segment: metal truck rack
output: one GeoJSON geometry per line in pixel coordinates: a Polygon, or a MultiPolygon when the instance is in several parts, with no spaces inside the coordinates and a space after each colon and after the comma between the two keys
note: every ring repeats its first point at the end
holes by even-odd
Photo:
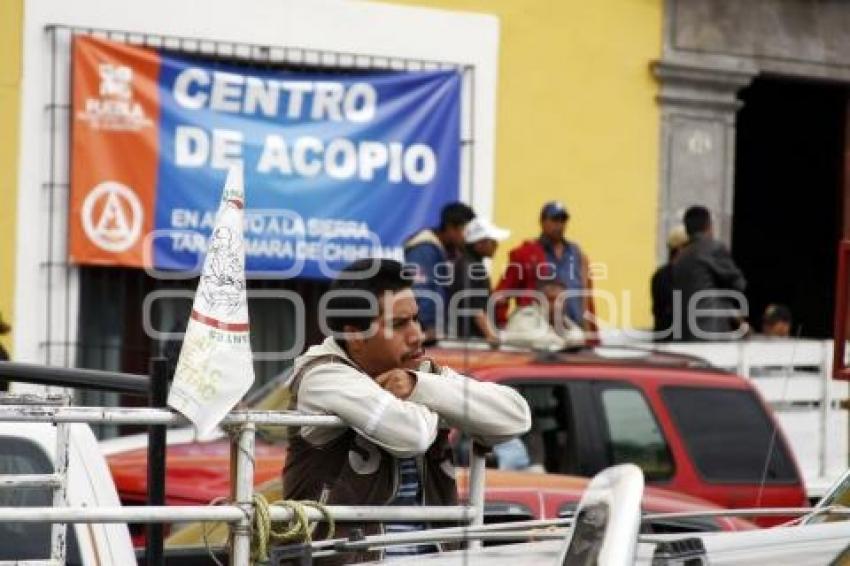
{"type": "MultiPolygon", "coordinates": [[[[0,485],[52,486],[57,489],[53,507],[0,508],[0,521],[49,522],[55,524],[51,559],[27,564],[63,565],[65,556],[65,523],[155,523],[181,521],[221,521],[231,524],[231,540],[230,565],[245,566],[250,562],[251,531],[255,510],[253,501],[254,449],[256,426],[317,426],[338,427],[344,425],[338,417],[301,414],[296,412],[235,410],[222,421],[222,426],[233,432],[230,445],[232,477],[231,502],[215,506],[148,506],[105,508],[65,506],[63,475],[67,461],[67,434],[58,434],[57,473],[41,476],[4,477],[0,485]]],[[[470,449],[469,505],[447,506],[327,506],[328,513],[338,522],[383,521],[417,522],[430,521],[452,521],[464,523],[471,529],[483,525],[485,459],[476,450],[470,449]]],[[[6,401],[17,404],[0,404],[0,421],[52,423],[60,427],[69,423],[99,423],[155,425],[189,425],[183,417],[168,409],[63,406],[31,398],[26,404],[20,399],[6,401]]],[[[289,509],[273,506],[270,511],[272,521],[289,521],[294,513],[289,509]]],[[[325,521],[323,514],[316,509],[306,508],[310,521],[325,521]]],[[[473,541],[469,546],[476,547],[481,542],[473,541]]]]}

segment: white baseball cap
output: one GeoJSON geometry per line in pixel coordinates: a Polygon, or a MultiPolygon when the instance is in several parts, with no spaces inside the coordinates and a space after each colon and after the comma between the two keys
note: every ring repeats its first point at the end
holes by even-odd
{"type": "Polygon", "coordinates": [[[464,233],[464,237],[466,242],[471,244],[486,239],[491,239],[497,241],[502,241],[506,239],[510,236],[510,230],[499,228],[488,221],[480,217],[476,217],[469,222],[466,227],[464,233]]]}

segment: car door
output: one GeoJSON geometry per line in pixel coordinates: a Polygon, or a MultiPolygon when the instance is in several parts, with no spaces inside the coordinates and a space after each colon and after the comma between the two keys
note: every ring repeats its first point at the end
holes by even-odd
{"type": "Polygon", "coordinates": [[[592,418],[588,413],[586,384],[563,380],[515,377],[501,382],[514,388],[528,401],[532,419],[532,429],[521,438],[528,452],[532,469],[552,473],[591,476],[603,467],[592,439],[597,436],[592,418]]]}
{"type": "Polygon", "coordinates": [[[591,401],[599,435],[597,441],[604,467],[625,463],[632,463],[640,467],[643,472],[647,482],[663,484],[673,479],[676,471],[675,461],[662,428],[650,402],[641,389],[627,382],[605,380],[590,382],[589,387],[591,401]]]}

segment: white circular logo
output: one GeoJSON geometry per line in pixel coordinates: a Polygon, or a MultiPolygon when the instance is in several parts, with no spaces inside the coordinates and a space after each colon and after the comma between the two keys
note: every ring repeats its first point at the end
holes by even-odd
{"type": "Polygon", "coordinates": [[[84,231],[90,240],[101,249],[111,252],[122,252],[133,246],[139,238],[143,219],[143,212],[141,204],[135,193],[126,185],[113,181],[106,181],[96,186],[85,198],[81,213],[84,231]]]}

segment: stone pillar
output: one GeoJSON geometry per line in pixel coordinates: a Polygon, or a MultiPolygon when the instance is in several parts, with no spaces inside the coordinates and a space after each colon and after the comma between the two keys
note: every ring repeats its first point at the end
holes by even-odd
{"type": "Polygon", "coordinates": [[[660,182],[658,202],[657,253],[659,263],[666,261],[666,236],[670,228],[678,222],[687,207],[694,204],[704,205],[712,211],[717,237],[729,244],[731,237],[731,223],[733,200],[735,124],[736,113],[742,104],[737,98],[738,91],[749,84],[756,72],[739,68],[712,67],[666,61],[652,63],[652,71],[662,85],[657,99],[662,111],[660,182]]]}

